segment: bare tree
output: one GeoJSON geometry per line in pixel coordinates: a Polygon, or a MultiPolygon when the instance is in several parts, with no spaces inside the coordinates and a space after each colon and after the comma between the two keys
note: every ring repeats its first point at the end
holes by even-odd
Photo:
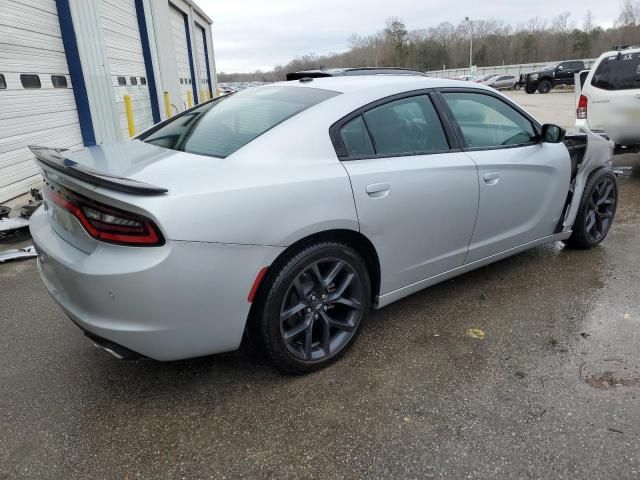
{"type": "Polygon", "coordinates": [[[640,23],[640,0],[623,0],[621,6],[621,11],[617,20],[616,25],[624,27],[625,26],[638,26],[640,23]]]}
{"type": "Polygon", "coordinates": [[[594,19],[592,11],[589,9],[586,13],[583,20],[583,31],[588,34],[589,34],[593,31],[594,27],[594,19]]]}

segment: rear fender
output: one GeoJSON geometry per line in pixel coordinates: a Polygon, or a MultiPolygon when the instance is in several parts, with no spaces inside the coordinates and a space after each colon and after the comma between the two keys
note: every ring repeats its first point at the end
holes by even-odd
{"type": "Polygon", "coordinates": [[[576,219],[586,183],[591,174],[596,170],[603,168],[611,169],[614,146],[613,142],[607,140],[601,136],[587,129],[582,130],[587,136],[587,146],[583,160],[578,168],[578,172],[571,186],[573,194],[570,206],[566,213],[563,225],[563,231],[570,231],[576,219]]]}

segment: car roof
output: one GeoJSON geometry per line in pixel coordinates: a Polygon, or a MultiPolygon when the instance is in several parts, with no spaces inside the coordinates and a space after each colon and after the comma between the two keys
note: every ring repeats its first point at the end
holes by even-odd
{"type": "Polygon", "coordinates": [[[304,88],[313,88],[329,90],[341,93],[350,93],[367,90],[384,88],[390,91],[398,90],[398,93],[406,91],[423,89],[455,87],[462,88],[470,88],[487,89],[487,87],[454,79],[439,78],[403,75],[394,75],[385,74],[381,75],[355,76],[347,76],[329,77],[281,82],[272,85],[290,86],[304,88]]]}
{"type": "Polygon", "coordinates": [[[632,53],[636,53],[640,52],[640,46],[632,46],[630,47],[622,48],[614,50],[611,50],[600,55],[599,59],[612,56],[617,56],[618,54],[622,55],[632,53]]]}

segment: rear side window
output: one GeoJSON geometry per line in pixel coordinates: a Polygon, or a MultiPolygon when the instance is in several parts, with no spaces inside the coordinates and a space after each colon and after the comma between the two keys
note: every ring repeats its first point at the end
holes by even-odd
{"type": "Polygon", "coordinates": [[[508,104],[490,95],[462,92],[458,93],[443,93],[445,100],[462,131],[467,146],[471,148],[503,147],[529,144],[537,140],[537,135],[531,122],[524,116],[508,104]]]}
{"type": "Polygon", "coordinates": [[[338,92],[312,88],[286,87],[266,87],[257,89],[251,89],[232,95],[221,97],[216,101],[203,105],[177,117],[172,121],[154,130],[141,139],[148,143],[174,150],[222,158],[227,157],[256,138],[284,121],[317,104],[336,96],[338,92]]]}
{"type": "Polygon", "coordinates": [[[7,89],[7,86],[5,76],[2,74],[0,74],[0,89],[7,89]]]}
{"type": "Polygon", "coordinates": [[[640,53],[632,53],[626,54],[622,52],[618,55],[603,59],[596,69],[591,83],[594,87],[612,91],[617,90],[640,89],[640,53]]]}
{"type": "Polygon", "coordinates": [[[440,120],[428,96],[417,96],[391,102],[363,113],[363,115],[372,138],[376,154],[390,156],[445,151],[450,148],[440,120]]]}
{"type": "Polygon", "coordinates": [[[352,120],[341,129],[340,134],[342,141],[347,149],[349,157],[372,155],[375,153],[367,128],[362,117],[360,116],[352,120]]]}
{"type": "Polygon", "coordinates": [[[41,88],[41,82],[39,76],[34,74],[20,74],[20,78],[23,88],[28,89],[37,89],[41,88]]]}
{"type": "Polygon", "coordinates": [[[52,75],[51,78],[52,83],[55,89],[56,88],[67,88],[68,86],[66,77],[62,75],[52,75]]]}
{"type": "Polygon", "coordinates": [[[585,69],[584,68],[584,63],[580,61],[573,61],[569,62],[565,62],[560,64],[563,68],[565,70],[577,71],[585,69]]]}

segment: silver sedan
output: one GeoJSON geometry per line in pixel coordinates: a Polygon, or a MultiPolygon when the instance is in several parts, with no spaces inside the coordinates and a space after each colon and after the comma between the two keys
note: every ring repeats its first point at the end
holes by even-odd
{"type": "Polygon", "coordinates": [[[591,132],[565,137],[561,127],[539,124],[527,112],[491,88],[452,80],[387,75],[302,80],[257,88],[212,100],[155,126],[130,142],[86,148],[76,153],[32,146],[44,179],[45,204],[31,219],[32,236],[39,254],[38,267],[47,289],[70,318],[97,346],[120,358],[148,357],[162,362],[235,350],[247,335],[276,366],[291,373],[307,373],[335,361],[354,342],[371,308],[378,309],[429,286],[538,245],[559,241],[581,248],[594,247],[605,238],[613,220],[617,201],[617,182],[610,169],[612,145],[591,132]]]}

